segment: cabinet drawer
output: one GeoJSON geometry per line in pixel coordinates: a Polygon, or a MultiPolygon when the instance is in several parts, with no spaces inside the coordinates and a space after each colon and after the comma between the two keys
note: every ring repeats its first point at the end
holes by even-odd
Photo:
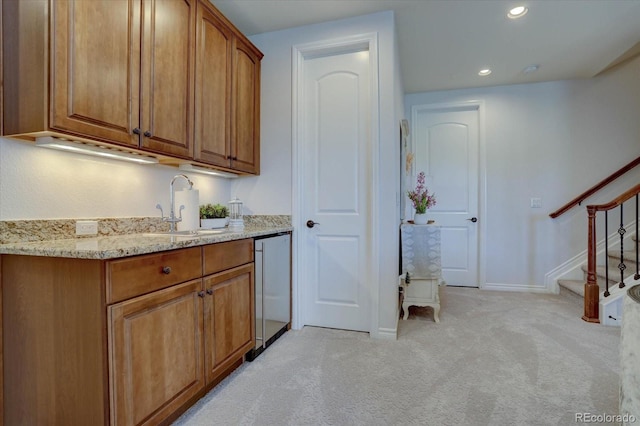
{"type": "Polygon", "coordinates": [[[107,303],[110,304],[193,279],[202,277],[202,259],[200,246],[192,248],[183,249],[145,255],[111,261],[107,262],[107,303]]]}
{"type": "Polygon", "coordinates": [[[254,250],[253,239],[243,239],[232,241],[208,245],[203,247],[204,271],[204,275],[208,275],[248,263],[253,262],[254,258],[254,250]]]}

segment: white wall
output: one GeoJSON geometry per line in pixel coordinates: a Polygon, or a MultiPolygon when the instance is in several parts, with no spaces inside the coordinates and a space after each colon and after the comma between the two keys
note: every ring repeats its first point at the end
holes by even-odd
{"type": "Polygon", "coordinates": [[[398,122],[402,108],[402,92],[396,53],[394,17],[392,12],[384,12],[371,15],[257,35],[250,39],[265,54],[262,64],[261,132],[263,168],[260,176],[232,183],[232,194],[237,193],[249,210],[261,214],[292,214],[292,132],[292,46],[307,43],[374,32],[378,32],[380,137],[379,148],[379,190],[376,195],[379,206],[377,232],[380,259],[371,259],[371,268],[378,268],[374,273],[380,280],[379,295],[379,309],[375,314],[381,332],[395,332],[397,314],[398,210],[396,206],[399,149],[398,122]]]}
{"type": "MultiPolygon", "coordinates": [[[[142,165],[35,147],[32,143],[0,137],[0,220],[124,217],[142,217],[159,216],[161,212],[154,207],[160,202],[166,215],[169,211],[169,185],[172,177],[181,172],[175,167],[152,165],[142,165]]],[[[187,172],[194,184],[194,189],[199,189],[200,202],[219,202],[226,204],[230,197],[230,180],[187,172]]],[[[180,189],[185,186],[178,180],[174,188],[180,189]]]]}
{"type": "Polygon", "coordinates": [[[407,115],[413,105],[479,100],[485,102],[486,198],[486,214],[478,219],[485,222],[487,231],[482,237],[486,258],[486,286],[535,290],[544,285],[544,274],[586,249],[587,234],[586,205],[607,202],[640,181],[640,167],[583,204],[554,220],[547,215],[640,155],[640,57],[631,62],[604,75],[591,79],[414,94],[405,96],[407,115]],[[530,209],[530,197],[542,198],[542,209],[530,209]]]}

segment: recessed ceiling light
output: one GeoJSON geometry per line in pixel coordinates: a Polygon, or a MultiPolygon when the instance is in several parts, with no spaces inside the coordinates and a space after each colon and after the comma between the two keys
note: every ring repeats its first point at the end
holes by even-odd
{"type": "Polygon", "coordinates": [[[523,16],[528,12],[528,8],[524,6],[518,6],[509,10],[509,11],[507,15],[510,19],[515,19],[519,18],[523,16]]]}
{"type": "Polygon", "coordinates": [[[533,64],[535,65],[530,65],[524,68],[523,71],[524,74],[527,74],[535,72],[540,68],[540,67],[541,66],[533,64]]]}
{"type": "Polygon", "coordinates": [[[489,76],[487,75],[491,74],[492,70],[488,68],[484,68],[486,69],[481,69],[478,73],[478,75],[483,76],[489,76]]]}

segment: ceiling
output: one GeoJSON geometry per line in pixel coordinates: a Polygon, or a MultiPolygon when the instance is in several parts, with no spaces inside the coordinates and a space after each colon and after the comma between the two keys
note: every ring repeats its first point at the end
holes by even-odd
{"type": "Polygon", "coordinates": [[[389,10],[395,12],[404,87],[406,93],[593,77],[624,58],[640,53],[640,0],[355,0],[210,0],[215,6],[248,36],[295,27],[389,10]],[[530,9],[526,15],[516,20],[506,18],[507,10],[518,5],[526,5],[530,9]],[[479,77],[478,70],[489,66],[493,71],[489,76],[479,77]],[[525,67],[536,64],[540,67],[535,73],[523,73],[525,67]]]}

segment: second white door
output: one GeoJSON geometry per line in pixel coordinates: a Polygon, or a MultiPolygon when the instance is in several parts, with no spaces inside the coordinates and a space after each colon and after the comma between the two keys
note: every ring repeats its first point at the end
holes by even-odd
{"type": "MultiPolygon", "coordinates": [[[[477,106],[446,108],[435,108],[428,106],[415,106],[412,113],[415,160],[414,173],[425,172],[428,189],[436,195],[437,205],[428,211],[429,219],[434,219],[437,225],[441,226],[441,256],[443,276],[448,285],[459,286],[479,287],[479,257],[478,244],[479,224],[482,219],[479,214],[479,112],[477,106]]],[[[409,189],[415,187],[415,176],[412,185],[409,189]]]]}
{"type": "Polygon", "coordinates": [[[303,181],[303,213],[310,226],[300,231],[307,235],[302,239],[302,281],[299,285],[304,288],[304,324],[309,325],[363,331],[370,331],[371,317],[370,263],[371,243],[371,189],[370,96],[369,51],[360,51],[306,59],[303,68],[304,94],[304,110],[302,123],[304,140],[300,143],[305,166],[300,175],[303,181]]]}

